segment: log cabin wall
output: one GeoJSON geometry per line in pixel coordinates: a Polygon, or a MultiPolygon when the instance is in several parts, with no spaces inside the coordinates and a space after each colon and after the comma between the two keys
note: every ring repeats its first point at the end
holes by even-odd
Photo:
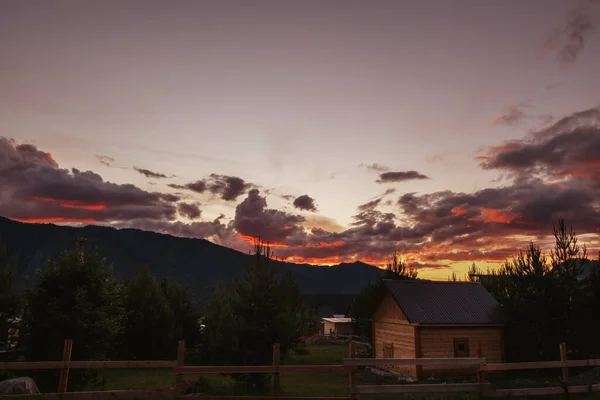
{"type": "MultiPolygon", "coordinates": [[[[415,327],[410,324],[390,294],[387,294],[382,300],[373,317],[374,353],[375,358],[416,358],[415,343],[415,327]]],[[[416,366],[394,366],[387,369],[411,376],[416,377],[416,366]]]]}
{"type": "MultiPolygon", "coordinates": [[[[420,357],[429,358],[477,357],[477,342],[481,343],[482,356],[489,363],[500,363],[504,361],[503,346],[503,328],[491,326],[439,327],[431,327],[422,326],[418,328],[420,339],[420,357]]],[[[473,374],[474,368],[466,370],[454,369],[447,369],[443,372],[439,367],[431,366],[423,366],[420,378],[426,379],[432,376],[441,376],[473,374]]]]}

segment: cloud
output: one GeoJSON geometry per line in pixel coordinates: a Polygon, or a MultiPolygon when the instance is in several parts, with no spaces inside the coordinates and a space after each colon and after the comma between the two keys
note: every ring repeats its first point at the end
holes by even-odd
{"type": "Polygon", "coordinates": [[[550,31],[547,35],[544,44],[544,48],[548,51],[555,52],[557,61],[564,66],[570,66],[575,63],[578,57],[585,47],[585,41],[594,28],[594,23],[592,17],[591,7],[594,2],[600,4],[600,2],[590,0],[588,1],[582,1],[575,7],[566,12],[564,25],[560,28],[556,28],[550,31]]]}
{"type": "Polygon", "coordinates": [[[124,170],[126,170],[129,168],[122,166],[116,166],[115,163],[115,158],[109,156],[96,154],[95,156],[98,161],[102,164],[110,168],[116,168],[124,170]]]}
{"type": "Polygon", "coordinates": [[[378,172],[386,172],[390,170],[390,168],[386,166],[376,163],[375,163],[367,165],[363,164],[358,165],[364,167],[367,169],[378,172]]]}
{"type": "Polygon", "coordinates": [[[200,180],[199,181],[193,182],[188,183],[184,185],[174,184],[169,184],[168,187],[172,187],[170,188],[185,190],[185,189],[193,191],[197,193],[204,193],[207,189],[206,181],[200,180]]]}
{"type": "Polygon", "coordinates": [[[562,179],[566,177],[600,179],[600,108],[592,108],[563,118],[542,131],[533,132],[529,137],[522,140],[512,141],[499,146],[491,147],[485,156],[480,157],[482,167],[489,170],[493,169],[502,170],[523,178],[530,176],[538,176],[545,179],[562,179]]]}
{"type": "Polygon", "coordinates": [[[106,166],[111,167],[115,160],[113,157],[111,157],[103,155],[96,155],[94,156],[98,159],[100,163],[105,165],[106,166]]]}
{"type": "Polygon", "coordinates": [[[516,125],[522,121],[526,116],[524,112],[517,106],[513,105],[509,105],[503,114],[493,119],[492,122],[493,125],[516,125]]]}
{"type": "Polygon", "coordinates": [[[317,211],[317,208],[315,204],[315,200],[311,197],[307,195],[301,195],[294,200],[293,204],[295,208],[308,211],[313,211],[313,212],[317,211]]]}
{"type": "Polygon", "coordinates": [[[196,219],[200,217],[201,213],[198,203],[179,203],[177,206],[179,214],[190,219],[196,219]]]}
{"type": "MultiPolygon", "coordinates": [[[[286,222],[270,223],[272,216],[257,212],[253,214],[257,220],[265,219],[259,226],[275,226],[278,256],[290,261],[329,264],[359,260],[382,265],[394,251],[399,251],[409,264],[426,269],[447,268],[451,263],[478,261],[500,262],[515,255],[532,238],[546,238],[551,232],[552,226],[561,215],[581,234],[600,234],[600,175],[596,175],[594,168],[600,167],[600,154],[597,110],[591,109],[570,115],[541,130],[531,133],[523,140],[489,148],[486,158],[480,159],[482,168],[510,172],[510,180],[503,186],[488,188],[469,193],[455,192],[447,190],[424,194],[406,193],[400,196],[394,208],[389,208],[380,196],[358,206],[350,228],[334,232],[326,227],[311,227],[305,222],[296,222],[290,214],[278,214],[286,222]]],[[[255,201],[261,203],[253,209],[264,210],[267,206],[256,197],[255,201]]],[[[250,229],[244,229],[244,235],[255,236],[250,229]]]]}
{"type": "Polygon", "coordinates": [[[516,105],[509,105],[503,113],[496,117],[492,121],[492,125],[501,125],[516,126],[523,122],[523,120],[528,119],[535,119],[539,120],[543,123],[548,123],[552,120],[552,116],[547,114],[537,115],[530,114],[526,114],[523,110],[525,108],[531,108],[533,104],[532,100],[529,99],[520,103],[516,105]]]}
{"type": "MultiPolygon", "coordinates": [[[[177,196],[147,192],[130,185],[119,185],[107,182],[93,172],[61,169],[51,155],[29,145],[19,145],[7,140],[0,142],[0,204],[9,217],[59,222],[92,221],[114,226],[147,229],[179,236],[205,238],[246,252],[249,242],[259,237],[273,244],[277,256],[288,261],[327,264],[360,260],[379,265],[384,264],[393,252],[399,252],[409,265],[426,270],[442,269],[454,263],[484,260],[497,263],[513,256],[533,237],[546,243],[553,224],[561,215],[581,235],[600,235],[600,108],[590,108],[564,117],[541,129],[528,133],[520,140],[506,142],[487,148],[479,158],[480,168],[507,175],[502,184],[471,192],[440,191],[429,193],[401,193],[392,205],[387,200],[394,192],[389,190],[359,205],[346,229],[330,218],[312,213],[306,217],[290,212],[269,208],[265,195],[253,186],[236,206],[232,220],[178,222],[176,218],[182,207],[177,196]]],[[[212,174],[193,187],[223,196],[227,182],[224,176],[212,174]],[[210,188],[216,180],[225,183],[214,192],[210,188]]],[[[181,187],[191,190],[188,184],[181,187]]]]}
{"type": "Polygon", "coordinates": [[[91,171],[61,169],[50,153],[44,152],[29,144],[19,144],[5,138],[0,138],[0,201],[3,215],[12,218],[32,221],[52,218],[63,221],[115,221],[141,218],[174,219],[176,214],[175,206],[171,203],[177,196],[148,192],[129,184],[121,185],[104,181],[101,176],[91,171]]]}
{"type": "Polygon", "coordinates": [[[375,182],[379,183],[402,182],[412,180],[419,180],[430,179],[429,177],[418,172],[413,170],[409,171],[387,172],[380,174],[379,179],[375,182]]]}
{"type": "Polygon", "coordinates": [[[256,238],[260,238],[265,241],[276,243],[282,243],[292,236],[301,234],[304,230],[298,225],[306,220],[302,216],[290,214],[282,211],[267,208],[266,198],[261,196],[259,189],[252,189],[244,200],[237,205],[233,225],[240,235],[256,238]]]}
{"type": "Polygon", "coordinates": [[[168,184],[169,187],[176,189],[190,190],[201,194],[208,191],[215,195],[219,195],[221,199],[228,201],[236,200],[239,196],[243,195],[246,191],[255,186],[252,184],[247,182],[243,179],[238,177],[232,176],[215,174],[213,173],[207,178],[182,185],[178,184],[168,184]]]}
{"type": "Polygon", "coordinates": [[[209,190],[214,194],[220,195],[223,200],[230,201],[235,200],[253,186],[252,184],[248,183],[243,179],[235,176],[219,175],[214,173],[210,175],[208,185],[209,190]]]}
{"type": "Polygon", "coordinates": [[[155,178],[157,179],[168,178],[167,175],[161,173],[150,171],[151,170],[135,167],[134,166],[134,170],[148,178],[155,178]]]}
{"type": "Polygon", "coordinates": [[[212,221],[206,221],[187,223],[177,221],[173,222],[149,219],[144,219],[133,221],[123,221],[111,225],[118,228],[132,228],[157,232],[174,236],[202,239],[207,239],[209,238],[218,243],[225,244],[231,244],[234,239],[235,235],[232,229],[221,222],[221,218],[217,218],[212,221]]]}

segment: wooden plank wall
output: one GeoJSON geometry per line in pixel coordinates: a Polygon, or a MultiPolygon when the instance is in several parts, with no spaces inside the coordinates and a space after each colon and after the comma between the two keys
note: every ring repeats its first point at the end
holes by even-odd
{"type": "MultiPolygon", "coordinates": [[[[420,332],[421,357],[426,358],[449,358],[454,357],[454,338],[461,339],[465,338],[469,340],[469,357],[476,357],[478,343],[481,343],[481,357],[485,358],[488,363],[499,363],[503,361],[502,349],[503,331],[501,327],[426,327],[422,326],[418,328],[420,332]]],[[[426,379],[432,375],[437,376],[452,374],[474,374],[472,369],[463,371],[451,369],[445,374],[439,367],[433,366],[422,366],[422,378],[426,379]]]]}
{"type": "MultiPolygon", "coordinates": [[[[394,300],[391,295],[387,294],[381,302],[373,318],[374,330],[375,358],[384,358],[383,352],[384,344],[388,344],[393,343],[394,351],[394,358],[415,358],[415,331],[413,326],[411,326],[394,300]]],[[[416,366],[412,365],[406,365],[402,366],[395,366],[388,368],[394,371],[411,376],[416,376],[416,366]]]]}

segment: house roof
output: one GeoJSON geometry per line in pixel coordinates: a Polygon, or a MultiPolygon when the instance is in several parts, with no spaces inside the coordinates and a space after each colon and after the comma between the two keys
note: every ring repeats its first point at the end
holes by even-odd
{"type": "Polygon", "coordinates": [[[351,318],[322,318],[323,322],[324,321],[335,323],[349,323],[351,322],[351,318]]]}
{"type": "Polygon", "coordinates": [[[499,304],[494,298],[480,283],[472,282],[452,282],[417,280],[383,280],[384,286],[390,293],[410,323],[429,324],[504,324],[508,322],[499,304]]]}

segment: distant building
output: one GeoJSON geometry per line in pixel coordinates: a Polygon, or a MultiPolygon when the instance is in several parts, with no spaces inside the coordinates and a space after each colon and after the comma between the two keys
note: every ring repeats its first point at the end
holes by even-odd
{"type": "Polygon", "coordinates": [[[334,317],[332,318],[322,318],[323,324],[323,332],[325,336],[351,335],[352,333],[351,318],[341,317],[334,317]]]}
{"type": "MultiPolygon", "coordinates": [[[[489,362],[504,362],[504,327],[508,321],[504,316],[500,306],[490,293],[478,282],[446,282],[415,280],[384,280],[382,288],[377,294],[372,320],[374,353],[376,358],[434,358],[477,357],[478,345],[481,349],[481,355],[489,362]]],[[[431,376],[443,376],[462,375],[463,371],[451,367],[427,366],[392,366],[388,369],[422,380],[431,376]]],[[[472,367],[468,373],[473,373],[472,367]]]]}

